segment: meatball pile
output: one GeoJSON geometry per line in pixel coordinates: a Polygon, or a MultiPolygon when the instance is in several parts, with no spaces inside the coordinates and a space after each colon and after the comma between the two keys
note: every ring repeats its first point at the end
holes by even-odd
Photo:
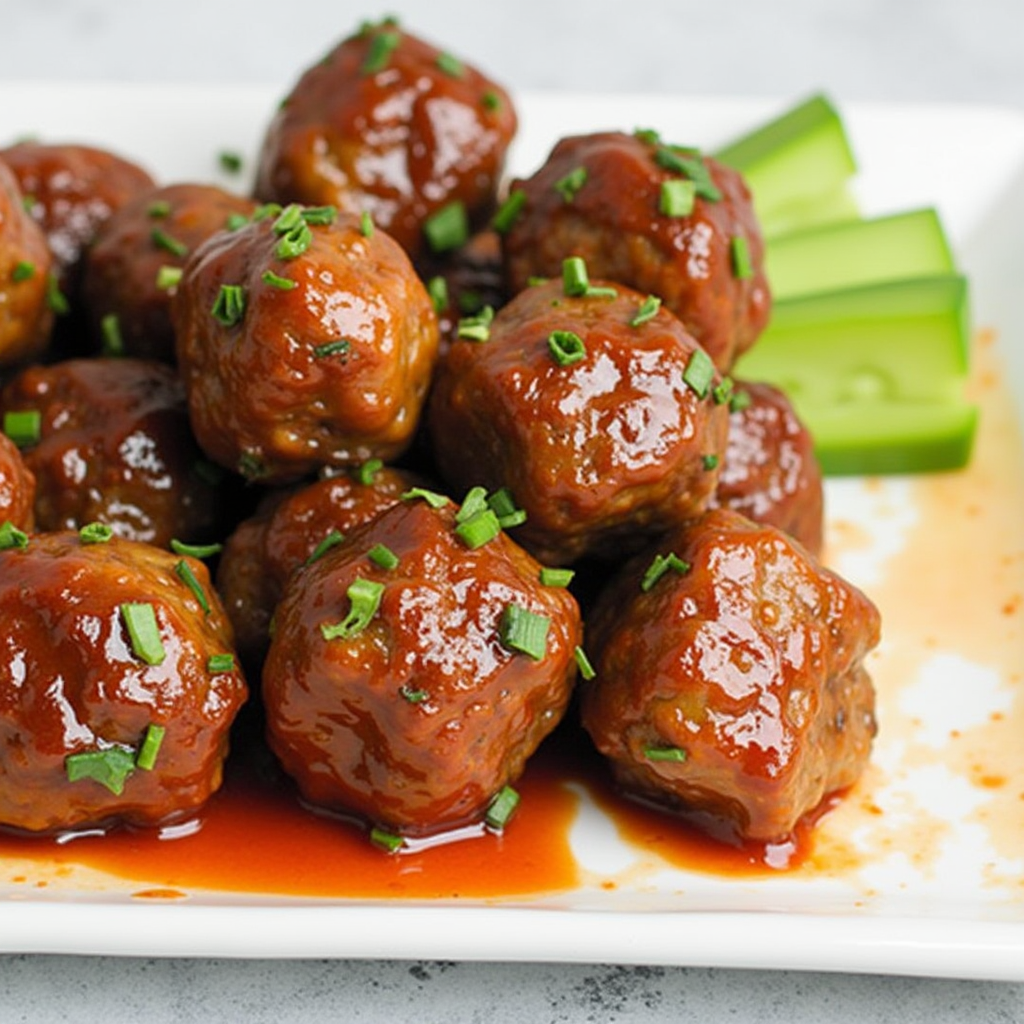
{"type": "Polygon", "coordinates": [[[507,826],[519,800],[514,785],[541,744],[559,743],[561,722],[578,718],[621,789],[731,841],[775,841],[863,770],[875,731],[873,689],[863,663],[880,637],[879,615],[867,597],[823,565],[823,486],[811,439],[781,391],[732,376],[735,359],[755,343],[771,312],[763,240],[743,178],[695,149],[648,131],[566,135],[533,174],[502,182],[518,119],[510,94],[476,68],[389,19],[363,25],[300,75],[266,126],[249,191],[198,181],[162,182],[126,158],[78,143],[23,144],[0,151],[0,676],[0,828],[34,833],[119,825],[156,826],[196,816],[220,784],[234,729],[256,730],[306,803],[355,824],[388,852],[507,826]],[[237,716],[251,690],[253,715],[237,716]]]}

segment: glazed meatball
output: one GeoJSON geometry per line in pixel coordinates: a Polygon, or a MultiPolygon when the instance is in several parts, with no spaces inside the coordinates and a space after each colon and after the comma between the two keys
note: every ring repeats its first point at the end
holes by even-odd
{"type": "Polygon", "coordinates": [[[392,19],[377,25],[368,25],[333,48],[324,59],[304,73],[273,118],[262,146],[255,188],[260,199],[283,203],[332,204],[352,213],[367,212],[416,259],[424,252],[444,251],[464,237],[464,229],[481,224],[492,209],[507,150],[518,123],[507,92],[472,67],[401,29],[392,19]]]}
{"type": "Polygon", "coordinates": [[[828,794],[853,785],[866,765],[875,731],[874,690],[863,660],[879,640],[879,612],[859,590],[822,566],[797,543],[774,527],[755,524],[733,510],[717,509],[661,542],[655,552],[627,566],[601,597],[588,622],[588,648],[597,674],[581,694],[582,721],[600,752],[608,758],[618,782],[628,792],[683,812],[724,837],[768,841],[785,839],[802,816],[816,808],[828,794]]]}
{"type": "Polygon", "coordinates": [[[458,533],[470,496],[458,510],[451,502],[436,508],[426,500],[408,500],[391,507],[293,577],[275,616],[275,631],[262,677],[270,745],[310,803],[345,813],[392,834],[417,838],[480,822],[496,794],[518,777],[531,753],[564,715],[571,693],[580,628],[579,609],[568,589],[542,583],[539,564],[502,532],[473,548],[458,533]]]}
{"type": "Polygon", "coordinates": [[[365,231],[358,217],[337,214],[332,208],[305,208],[293,204],[275,217],[257,221],[235,231],[216,234],[196,249],[186,265],[172,307],[178,365],[185,382],[192,424],[200,444],[212,460],[262,483],[287,483],[326,467],[356,465],[375,457],[389,462],[411,444],[438,351],[438,321],[430,298],[401,247],[382,230],[365,231]]]}
{"type": "Polygon", "coordinates": [[[41,354],[47,346],[54,317],[53,311],[47,299],[52,260],[45,236],[25,210],[21,191],[17,179],[0,159],[0,368],[26,361],[41,354]]]}
{"type": "Polygon", "coordinates": [[[112,213],[135,194],[154,188],[155,182],[149,172],[131,160],[102,148],[78,144],[25,141],[0,150],[0,159],[8,163],[18,180],[30,213],[44,230],[53,256],[61,294],[73,305],[77,304],[83,253],[93,240],[99,227],[112,213]]]}
{"type": "Polygon", "coordinates": [[[173,537],[188,542],[218,539],[232,515],[231,483],[221,471],[207,463],[190,432],[183,388],[173,368],[157,362],[131,359],[96,358],[67,360],[47,366],[33,366],[22,371],[0,392],[0,410],[38,414],[38,437],[27,442],[21,454],[38,481],[35,509],[38,530],[73,529],[97,520],[111,526],[119,537],[166,546],[173,537]]]}
{"type": "Polygon", "coordinates": [[[824,524],[824,500],[822,476],[810,433],[798,417],[786,395],[776,387],[762,383],[744,383],[735,393],[732,402],[727,446],[713,503],[736,510],[756,522],[774,525],[796,538],[813,554],[820,555],[823,546],[824,524]]]}
{"type": "Polygon", "coordinates": [[[38,833],[108,825],[159,826],[192,817],[219,785],[231,723],[246,696],[246,684],[233,659],[229,628],[202,563],[131,541],[86,542],[75,532],[30,536],[0,551],[0,618],[5,623],[0,655],[0,826],[38,833]]]}
{"type": "Polygon", "coordinates": [[[331,544],[400,500],[400,496],[421,483],[417,477],[403,471],[369,464],[358,471],[336,475],[288,490],[269,492],[254,515],[242,521],[225,542],[216,573],[217,588],[235,630],[236,646],[246,664],[259,664],[268,647],[271,618],[291,575],[324,544],[331,544]]]}
{"type": "Polygon", "coordinates": [[[211,184],[177,183],[139,194],[124,204],[98,229],[95,241],[86,254],[81,293],[93,335],[102,341],[105,351],[113,345],[129,355],[170,361],[174,360],[174,335],[170,317],[170,301],[176,289],[173,276],[166,280],[166,268],[182,268],[190,251],[215,232],[239,227],[256,211],[256,202],[211,184]]]}
{"type": "Polygon", "coordinates": [[[0,432],[0,524],[8,522],[22,531],[32,530],[34,523],[33,507],[36,487],[34,476],[25,464],[15,444],[5,435],[0,432]]]}
{"type": "Polygon", "coordinates": [[[513,182],[510,194],[522,204],[503,236],[510,290],[524,289],[532,277],[556,275],[564,258],[573,254],[585,259],[595,277],[608,278],[658,296],[684,323],[724,372],[756,340],[766,324],[770,308],[770,291],[763,269],[764,244],[748,190],[739,173],[697,153],[663,143],[651,133],[608,132],[566,138],[557,143],[544,165],[530,178],[513,182]]]}
{"type": "Polygon", "coordinates": [[[721,380],[709,358],[676,317],[630,289],[594,281],[583,295],[570,295],[564,282],[554,281],[527,288],[495,315],[483,342],[481,332],[454,342],[439,365],[430,404],[429,425],[438,467],[444,479],[457,491],[478,482],[493,490],[506,486],[527,518],[516,539],[547,564],[565,564],[587,555],[617,558],[649,537],[703,511],[714,492],[728,427],[728,409],[721,380]]]}

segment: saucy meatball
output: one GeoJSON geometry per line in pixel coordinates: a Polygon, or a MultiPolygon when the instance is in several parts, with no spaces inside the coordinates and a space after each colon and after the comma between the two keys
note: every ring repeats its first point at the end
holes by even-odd
{"type": "Polygon", "coordinates": [[[467,228],[480,224],[491,212],[507,149],[517,127],[516,113],[506,91],[471,66],[412,35],[391,19],[365,27],[333,48],[322,61],[305,71],[272,120],[261,148],[255,190],[260,199],[285,203],[332,204],[352,213],[368,212],[377,225],[385,229],[416,259],[424,252],[445,251],[464,240],[467,228]]]}
{"type": "Polygon", "coordinates": [[[235,630],[236,646],[247,665],[261,662],[268,646],[271,619],[289,578],[324,544],[332,544],[357,527],[400,500],[400,496],[419,484],[417,477],[400,470],[370,464],[352,472],[336,475],[288,490],[268,492],[254,515],[242,521],[225,542],[217,567],[216,580],[219,593],[235,630]]]}
{"type": "Polygon", "coordinates": [[[200,445],[214,461],[260,483],[287,483],[326,467],[356,465],[375,457],[389,462],[411,444],[438,351],[438,321],[430,298],[401,247],[382,230],[366,230],[359,218],[326,208],[291,206],[279,214],[209,238],[189,258],[172,304],[178,365],[185,382],[192,424],[200,445]]]}
{"type": "Polygon", "coordinates": [[[814,452],[813,439],[784,393],[774,386],[763,383],[744,383],[733,395],[727,446],[713,503],[736,510],[754,521],[777,526],[798,540],[813,554],[820,555],[824,536],[824,499],[822,473],[814,452]]]}
{"type": "Polygon", "coordinates": [[[571,692],[581,628],[577,603],[565,586],[544,585],[539,564],[501,531],[476,547],[464,540],[459,528],[487,508],[474,509],[471,495],[458,507],[430,493],[427,500],[409,499],[391,507],[293,577],[276,612],[274,635],[262,676],[270,745],[307,800],[400,836],[424,837],[480,822],[495,796],[518,777],[531,753],[564,715],[571,692]]]}
{"type": "Polygon", "coordinates": [[[478,482],[493,490],[506,486],[527,517],[515,538],[544,562],[565,564],[588,554],[616,558],[651,535],[700,513],[714,494],[728,427],[728,407],[721,379],[706,353],[673,314],[628,288],[592,281],[584,292],[562,280],[531,286],[501,309],[490,324],[455,341],[439,365],[429,409],[430,432],[440,473],[453,487],[464,488],[478,482]]]}
{"type": "Polygon", "coordinates": [[[21,191],[17,180],[7,166],[0,160],[0,368],[26,361],[41,354],[46,348],[55,315],[47,299],[52,260],[45,236],[25,210],[21,191]]]}
{"type": "Polygon", "coordinates": [[[141,193],[116,210],[98,230],[94,243],[86,253],[81,293],[92,333],[103,343],[104,351],[114,347],[127,354],[166,361],[174,360],[174,336],[169,306],[177,284],[167,268],[181,269],[192,249],[215,232],[239,227],[258,209],[255,201],[210,184],[178,183],[141,193]]]}
{"type": "Polygon", "coordinates": [[[609,759],[617,781],[628,792],[685,813],[724,838],[774,841],[786,838],[801,817],[816,808],[827,795],[853,785],[866,765],[875,732],[874,690],[863,659],[879,641],[879,611],[859,590],[822,566],[797,543],[775,527],[755,524],[733,510],[717,509],[663,540],[654,552],[628,565],[599,599],[588,624],[588,647],[597,675],[581,693],[582,721],[599,751],[609,759]]]}
{"type": "Polygon", "coordinates": [[[659,297],[683,322],[723,372],[752,345],[767,323],[771,298],[763,267],[764,244],[748,190],[739,173],[691,150],[665,144],[651,132],[605,132],[561,139],[535,175],[512,183],[509,202],[521,204],[503,234],[507,273],[512,292],[525,288],[532,277],[556,275],[564,258],[574,254],[586,260],[594,276],[614,280],[659,297]]]}
{"type": "Polygon", "coordinates": [[[0,524],[9,523],[23,531],[32,529],[34,522],[33,508],[35,493],[35,478],[24,462],[15,444],[4,434],[0,433],[0,524]]]}
{"type": "Polygon", "coordinates": [[[136,194],[154,187],[154,179],[147,170],[132,161],[105,149],[80,144],[25,141],[0,150],[0,159],[10,166],[18,180],[30,213],[44,230],[52,253],[61,294],[73,305],[77,304],[82,257],[101,224],[126,201],[136,194]]]}
{"type": "Polygon", "coordinates": [[[36,436],[25,439],[22,456],[38,481],[35,509],[38,530],[74,529],[96,520],[110,525],[119,537],[166,546],[173,537],[189,543],[219,538],[231,512],[230,483],[219,469],[207,463],[190,433],[184,390],[173,368],[159,362],[131,359],[96,358],[71,360],[23,369],[0,393],[0,408],[6,413],[25,413],[37,417],[36,436]]]}
{"type": "Polygon", "coordinates": [[[103,542],[87,531],[26,536],[0,551],[0,618],[5,623],[0,655],[0,826],[36,833],[117,824],[160,826],[191,817],[220,785],[230,726],[247,693],[245,680],[234,662],[228,625],[202,563],[116,537],[103,542]]]}

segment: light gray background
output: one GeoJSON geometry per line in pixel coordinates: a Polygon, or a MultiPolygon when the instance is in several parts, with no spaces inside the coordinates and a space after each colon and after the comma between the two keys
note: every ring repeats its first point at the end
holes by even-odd
{"type": "MultiPolygon", "coordinates": [[[[397,13],[410,29],[471,60],[514,89],[558,89],[788,97],[823,89],[839,100],[944,101],[1024,107],[1024,0],[699,0],[633,0],[615,5],[604,0],[524,0],[500,5],[460,0],[386,3],[379,8],[324,0],[0,0],[0,79],[271,83],[286,89],[301,69],[364,18],[397,13]]],[[[239,1020],[249,1022],[397,1021],[505,1024],[596,1021],[645,1022],[691,1021],[838,1022],[899,1021],[904,1024],[1024,1021],[1024,985],[775,972],[597,966],[300,961],[266,962],[0,956],[0,1023],[77,1021],[160,1024],[239,1020]]],[[[951,139],[951,158],[969,159],[951,139]]]]}

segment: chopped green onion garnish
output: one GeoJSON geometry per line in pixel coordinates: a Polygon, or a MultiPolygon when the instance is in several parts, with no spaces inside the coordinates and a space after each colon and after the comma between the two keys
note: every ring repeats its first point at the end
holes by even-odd
{"type": "Polygon", "coordinates": [[[720,383],[713,388],[712,393],[712,397],[715,404],[724,404],[730,400],[733,393],[734,383],[731,377],[726,376],[721,379],[720,383]]]}
{"type": "Polygon", "coordinates": [[[172,208],[170,202],[166,200],[158,200],[151,202],[147,209],[147,214],[150,218],[159,219],[169,216],[172,208]]]}
{"type": "Polygon", "coordinates": [[[508,529],[520,525],[526,521],[527,517],[525,510],[518,508],[511,492],[507,487],[501,487],[487,498],[487,504],[495,512],[502,529],[508,529]]]}
{"type": "Polygon", "coordinates": [[[501,531],[501,526],[497,517],[491,509],[486,506],[468,518],[460,522],[455,529],[455,533],[469,549],[475,550],[497,537],[501,531]]]}
{"type": "Polygon", "coordinates": [[[712,180],[706,165],[695,151],[688,151],[680,147],[659,146],[655,152],[655,160],[662,168],[682,175],[694,183],[696,195],[713,202],[721,200],[722,194],[712,180]]]}
{"type": "Polygon", "coordinates": [[[499,626],[499,638],[502,645],[508,649],[526,654],[535,660],[540,660],[546,654],[546,643],[550,622],[549,617],[535,613],[524,607],[514,603],[505,606],[499,626]]]}
{"type": "Polygon", "coordinates": [[[692,180],[679,178],[665,180],[661,183],[659,199],[659,212],[665,216],[677,218],[689,216],[693,211],[696,195],[696,185],[692,180]]]}
{"type": "Polygon", "coordinates": [[[644,747],[643,753],[645,758],[650,761],[659,762],[671,762],[680,763],[685,761],[687,757],[687,753],[684,749],[676,747],[661,747],[649,745],[644,747]]]}
{"type": "Polygon", "coordinates": [[[383,461],[378,458],[372,458],[367,460],[358,467],[356,471],[356,478],[360,484],[369,486],[373,484],[377,475],[384,465],[383,461]]]}
{"type": "Polygon", "coordinates": [[[564,588],[570,584],[575,574],[574,570],[566,568],[550,567],[541,567],[539,575],[539,579],[542,585],[551,587],[564,588]]]}
{"type": "Polygon", "coordinates": [[[230,327],[238,324],[244,316],[246,301],[245,291],[241,285],[235,285],[221,284],[217,298],[211,310],[212,316],[225,327],[230,327]]]}
{"type": "Polygon", "coordinates": [[[301,217],[306,224],[312,226],[323,226],[333,224],[337,218],[337,208],[332,205],[323,205],[314,207],[307,207],[301,210],[301,217]]]}
{"type": "Polygon", "coordinates": [[[35,265],[29,261],[22,260],[17,262],[13,268],[11,274],[11,280],[15,283],[21,282],[30,279],[35,273],[35,265]]]}
{"type": "Polygon", "coordinates": [[[213,674],[225,673],[234,671],[235,667],[235,659],[233,654],[229,653],[219,653],[209,656],[207,663],[207,670],[213,674]]]}
{"type": "Polygon", "coordinates": [[[457,523],[465,522],[481,512],[489,508],[486,489],[480,485],[471,488],[466,494],[456,514],[455,519],[457,523]]]}
{"type": "Polygon", "coordinates": [[[114,531],[108,524],[100,522],[93,522],[82,526],[79,530],[79,534],[80,542],[85,545],[93,544],[106,543],[110,541],[114,535],[114,531]]]}
{"type": "Polygon", "coordinates": [[[449,251],[465,244],[469,236],[469,222],[465,206],[461,200],[455,200],[440,208],[425,219],[423,228],[428,244],[433,252],[437,253],[449,251]]]}
{"type": "Polygon", "coordinates": [[[751,405],[752,399],[748,390],[739,390],[734,392],[729,400],[729,406],[730,412],[736,412],[744,410],[751,405]]]}
{"type": "Polygon", "coordinates": [[[494,309],[488,305],[477,315],[460,319],[457,328],[457,337],[461,339],[483,342],[488,341],[490,336],[490,327],[494,317],[494,309]]]}
{"type": "Polygon", "coordinates": [[[251,480],[263,476],[266,471],[262,457],[256,452],[248,449],[242,451],[238,459],[237,466],[238,473],[245,478],[251,480]]]}
{"type": "Polygon", "coordinates": [[[362,631],[366,627],[378,610],[385,587],[383,583],[357,577],[345,592],[351,604],[349,612],[341,622],[335,624],[323,623],[320,628],[324,640],[349,639],[362,631]]]}
{"type": "Polygon", "coordinates": [[[362,235],[367,238],[371,238],[374,233],[375,227],[372,215],[368,210],[363,210],[360,216],[360,230],[362,235]]]}
{"type": "Polygon", "coordinates": [[[278,215],[282,210],[281,205],[275,202],[268,202],[257,207],[250,218],[254,222],[259,222],[278,215]]]}
{"type": "Polygon", "coordinates": [[[218,156],[219,163],[222,169],[231,174],[237,174],[242,169],[243,163],[241,155],[235,152],[229,151],[221,151],[218,156]]]}
{"type": "Polygon", "coordinates": [[[371,548],[367,554],[368,559],[379,567],[385,570],[392,570],[400,564],[399,558],[392,550],[382,543],[378,543],[371,548]]]}
{"type": "Polygon", "coordinates": [[[306,252],[312,243],[312,233],[308,224],[300,216],[299,223],[281,237],[275,248],[275,254],[279,259],[286,260],[298,257],[306,252]]]}
{"type": "Polygon", "coordinates": [[[4,413],[3,422],[3,432],[17,447],[22,448],[36,443],[40,440],[41,432],[41,414],[39,410],[11,410],[4,413]]]}
{"type": "Polygon", "coordinates": [[[661,141],[661,137],[659,131],[652,129],[638,128],[633,131],[634,137],[643,143],[649,145],[658,145],[661,141]]]}
{"type": "Polygon", "coordinates": [[[29,539],[28,535],[19,529],[9,520],[0,523],[0,550],[23,549],[28,547],[29,539]]]}
{"type": "Polygon", "coordinates": [[[427,504],[436,509],[446,506],[451,501],[448,497],[440,493],[419,487],[414,487],[401,494],[401,500],[406,501],[421,499],[427,502],[427,504]]]}
{"type": "Polygon", "coordinates": [[[459,59],[447,52],[443,52],[438,55],[436,62],[438,68],[443,72],[453,78],[462,78],[465,73],[465,67],[459,59]]]}
{"type": "Polygon", "coordinates": [[[195,545],[182,542],[176,539],[171,539],[170,544],[171,550],[175,553],[199,559],[204,559],[220,553],[223,549],[223,545],[219,543],[214,543],[203,545],[195,545]]]}
{"type": "Polygon", "coordinates": [[[429,693],[425,690],[408,686],[404,684],[399,689],[400,695],[408,702],[414,704],[424,703],[429,697],[429,693]]]}
{"type": "Polygon", "coordinates": [[[45,298],[48,308],[58,316],[68,315],[70,309],[70,305],[66,297],[61,290],[56,274],[51,272],[47,277],[45,298]]]}
{"type": "Polygon", "coordinates": [[[482,95],[481,102],[485,109],[493,112],[501,108],[501,100],[499,95],[493,90],[489,90],[482,95]]]}
{"type": "Polygon", "coordinates": [[[733,271],[735,278],[740,280],[752,278],[754,272],[753,263],[746,236],[735,236],[731,239],[730,248],[733,271]]]}
{"type": "Polygon", "coordinates": [[[640,586],[643,592],[649,592],[661,578],[669,571],[673,571],[681,575],[689,571],[690,565],[673,553],[667,555],[657,554],[643,575],[640,586]]]}
{"type": "Polygon", "coordinates": [[[135,755],[131,749],[119,746],[113,746],[102,750],[87,751],[69,755],[65,758],[65,771],[69,782],[91,779],[103,785],[115,795],[122,795],[126,778],[135,770],[135,755]]]}
{"type": "Polygon", "coordinates": [[[576,646],[574,649],[574,657],[581,677],[586,681],[590,681],[596,677],[596,671],[582,647],[576,646]]]}
{"type": "Polygon", "coordinates": [[[336,529],[333,529],[319,542],[305,561],[304,566],[308,566],[319,560],[330,549],[344,541],[344,535],[336,529]]]}
{"type": "Polygon", "coordinates": [[[135,760],[135,767],[144,770],[151,770],[154,766],[167,729],[163,726],[151,723],[147,728],[135,760]]]}
{"type": "Polygon", "coordinates": [[[404,839],[399,835],[387,831],[378,827],[373,827],[370,832],[370,842],[389,853],[397,853],[404,845],[404,839]]]}
{"type": "Polygon", "coordinates": [[[184,243],[168,234],[159,228],[154,228],[151,234],[151,240],[155,246],[168,252],[177,257],[182,258],[188,255],[188,246],[184,243]]]}
{"type": "Polygon", "coordinates": [[[709,355],[702,348],[696,348],[692,353],[683,372],[683,380],[692,391],[700,398],[704,398],[708,393],[715,375],[715,366],[709,355]]]}
{"type": "Polygon", "coordinates": [[[493,216],[491,224],[492,228],[500,234],[506,233],[512,226],[526,204],[527,194],[522,188],[512,190],[493,216]]]}
{"type": "Polygon", "coordinates": [[[250,223],[249,218],[243,214],[237,212],[233,212],[226,217],[225,228],[229,231],[236,231],[250,223]]]}
{"type": "Polygon", "coordinates": [[[124,352],[124,343],[120,328],[119,316],[115,313],[109,313],[102,317],[100,325],[102,338],[102,353],[106,356],[121,356],[124,352]]]}
{"type": "Polygon", "coordinates": [[[442,276],[438,275],[431,278],[427,285],[427,290],[433,304],[434,309],[436,313],[440,314],[447,308],[449,301],[447,280],[442,276]]]}
{"type": "Polygon", "coordinates": [[[341,355],[345,356],[351,348],[351,342],[344,339],[337,340],[317,345],[313,347],[313,353],[316,358],[324,358],[336,355],[341,355]]]}
{"type": "Polygon", "coordinates": [[[280,211],[272,226],[274,233],[278,235],[286,235],[303,224],[302,207],[297,203],[292,203],[280,211]]]}
{"type": "Polygon", "coordinates": [[[153,607],[150,603],[125,603],[120,606],[121,617],[127,629],[134,654],[150,665],[160,665],[166,656],[153,607]]]}
{"type": "Polygon", "coordinates": [[[188,562],[183,559],[175,563],[175,572],[192,592],[204,613],[208,614],[211,609],[206,595],[188,562]]]}
{"type": "Polygon", "coordinates": [[[589,287],[589,277],[585,261],[582,257],[572,256],[563,260],[562,267],[563,293],[567,296],[580,296],[585,295],[589,287]]]}
{"type": "Polygon", "coordinates": [[[178,285],[183,275],[183,268],[167,265],[159,267],[156,278],[156,286],[158,290],[164,291],[168,291],[178,285]]]}
{"type": "Polygon", "coordinates": [[[719,463],[719,456],[713,453],[702,456],[702,464],[704,469],[709,471],[718,467],[719,463]]]}
{"type": "Polygon", "coordinates": [[[560,330],[555,330],[548,336],[548,347],[554,361],[560,366],[569,366],[586,358],[586,348],[583,339],[572,331],[560,330]]]}
{"type": "Polygon", "coordinates": [[[262,275],[261,280],[266,284],[272,287],[282,290],[291,290],[297,286],[297,281],[277,274],[273,271],[268,269],[262,275]]]}
{"type": "Polygon", "coordinates": [[[521,800],[518,793],[512,786],[505,785],[495,796],[490,803],[485,814],[486,824],[495,829],[503,829],[511,818],[521,800]]]}
{"type": "Polygon", "coordinates": [[[391,54],[397,47],[400,41],[400,33],[396,31],[382,31],[375,34],[371,39],[368,53],[362,64],[361,71],[364,75],[374,74],[386,68],[389,62],[391,54]]]}
{"type": "Polygon", "coordinates": [[[635,315],[630,322],[630,326],[635,327],[639,326],[655,317],[660,309],[661,303],[661,299],[654,295],[648,295],[643,302],[635,315]]]}
{"type": "Polygon", "coordinates": [[[585,167],[579,165],[556,182],[554,188],[562,197],[565,202],[572,202],[576,195],[585,183],[588,175],[585,167]]]}

